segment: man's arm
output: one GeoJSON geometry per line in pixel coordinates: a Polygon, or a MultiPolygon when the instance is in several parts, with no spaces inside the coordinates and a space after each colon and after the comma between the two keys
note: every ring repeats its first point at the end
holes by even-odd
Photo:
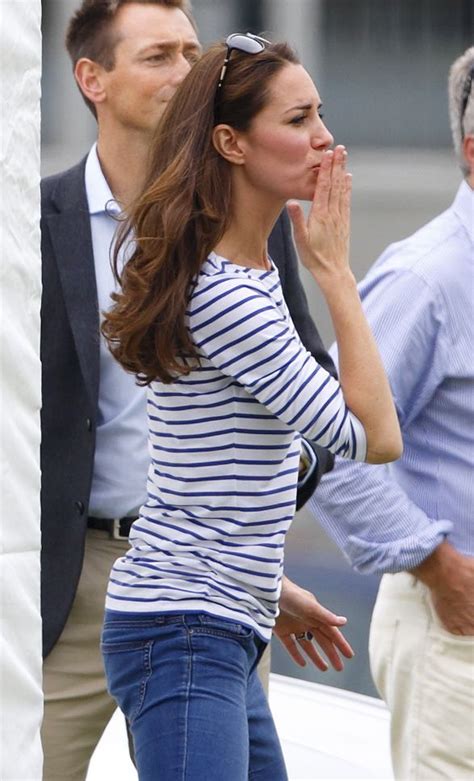
{"type": "MultiPolygon", "coordinates": [[[[348,557],[357,571],[369,573],[397,572],[418,566],[442,542],[453,526],[448,519],[436,520],[429,517],[405,492],[393,475],[394,467],[385,465],[348,464],[337,458],[335,470],[323,479],[317,497],[310,503],[314,514],[348,557]]],[[[391,386],[403,433],[430,402],[444,378],[450,345],[446,346],[444,328],[445,313],[443,304],[423,280],[412,273],[386,262],[378,264],[367,277],[360,289],[365,311],[378,345],[391,386]]]]}
{"type": "MultiPolygon", "coordinates": [[[[429,587],[434,607],[447,630],[457,634],[474,634],[474,561],[458,552],[445,540],[452,527],[450,520],[430,518],[406,493],[393,476],[391,467],[349,463],[337,458],[335,470],[324,478],[317,495],[310,504],[315,516],[335,540],[358,571],[382,573],[409,570],[429,587]]],[[[374,332],[390,379],[403,430],[408,428],[429,402],[444,378],[449,361],[451,345],[444,341],[443,307],[423,281],[409,273],[391,273],[386,271],[378,276],[376,272],[361,289],[365,309],[374,332]]]]}
{"type": "Polygon", "coordinates": [[[337,458],[334,470],[323,478],[316,496],[309,501],[309,508],[314,516],[341,549],[356,571],[365,574],[393,573],[414,568],[430,555],[452,529],[452,524],[448,519],[438,520],[431,518],[410,499],[393,477],[390,466],[350,462],[337,458]]]}

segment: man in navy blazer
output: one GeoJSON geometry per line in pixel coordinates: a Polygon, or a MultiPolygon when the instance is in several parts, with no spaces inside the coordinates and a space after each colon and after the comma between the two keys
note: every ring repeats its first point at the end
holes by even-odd
{"type": "MultiPolygon", "coordinates": [[[[42,469],[42,611],[44,627],[44,657],[45,717],[43,727],[45,778],[84,779],[91,754],[116,705],[107,694],[98,645],[107,579],[112,562],[127,549],[128,530],[145,496],[147,450],[144,391],[114,362],[100,338],[100,313],[114,288],[108,257],[116,226],[114,215],[137,194],[146,171],[147,150],[155,125],[175,90],[201,51],[187,0],[85,0],[69,25],[67,43],[79,89],[98,122],[98,141],[86,158],[72,169],[42,181],[42,237],[43,283],[41,346],[43,385],[41,465],[42,469]],[[109,464],[119,465],[123,477],[115,484],[110,482],[109,464]]],[[[300,282],[287,212],[281,214],[270,239],[269,252],[278,267],[286,302],[303,343],[324,367],[335,370],[309,314],[306,298],[300,282]]],[[[299,488],[298,507],[304,503],[333,462],[329,453],[307,443],[307,460],[312,466],[299,488]]]]}

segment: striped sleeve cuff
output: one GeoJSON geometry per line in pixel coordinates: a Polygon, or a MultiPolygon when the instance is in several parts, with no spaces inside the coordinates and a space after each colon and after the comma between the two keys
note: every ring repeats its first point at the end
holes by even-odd
{"type": "Polygon", "coordinates": [[[352,460],[365,462],[367,457],[367,439],[364,427],[358,418],[351,413],[351,426],[353,442],[353,449],[352,460]]]}

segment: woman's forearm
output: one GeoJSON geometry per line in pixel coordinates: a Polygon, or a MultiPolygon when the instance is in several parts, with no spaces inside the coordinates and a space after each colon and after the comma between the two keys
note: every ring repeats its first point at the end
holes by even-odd
{"type": "Polygon", "coordinates": [[[402,450],[402,441],[396,411],[387,377],[373,336],[362,308],[353,274],[348,270],[344,274],[328,273],[325,280],[318,274],[318,283],[325,297],[334,327],[338,347],[339,363],[339,377],[346,404],[363,425],[367,436],[367,461],[374,463],[382,463],[400,458],[402,450]]]}

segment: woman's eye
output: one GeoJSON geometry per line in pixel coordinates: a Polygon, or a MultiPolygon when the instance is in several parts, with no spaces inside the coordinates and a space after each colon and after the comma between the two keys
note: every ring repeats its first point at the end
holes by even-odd
{"type": "Polygon", "coordinates": [[[291,120],[291,124],[299,125],[303,123],[306,118],[306,115],[300,115],[295,117],[291,120]]]}
{"type": "Polygon", "coordinates": [[[318,115],[321,120],[324,118],[324,112],[320,111],[318,111],[318,115]]]}

